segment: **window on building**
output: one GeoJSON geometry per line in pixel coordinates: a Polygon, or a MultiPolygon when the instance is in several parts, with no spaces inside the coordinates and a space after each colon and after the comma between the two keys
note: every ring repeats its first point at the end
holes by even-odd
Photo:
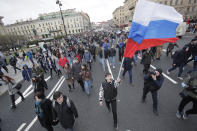
{"type": "Polygon", "coordinates": [[[39,30],[42,32],[42,29],[39,30]]]}
{"type": "Polygon", "coordinates": [[[184,0],[181,0],[181,5],[182,5],[184,0]]]}
{"type": "Polygon", "coordinates": [[[194,12],[195,8],[195,6],[192,7],[192,12],[194,12]]]}
{"type": "Polygon", "coordinates": [[[69,31],[69,35],[71,33],[70,29],[69,31]]]}
{"type": "Polygon", "coordinates": [[[173,0],[171,0],[170,3],[171,6],[173,1],[173,0]]]}
{"type": "Polygon", "coordinates": [[[189,0],[188,3],[189,4],[191,4],[191,0],[189,0]]]}
{"type": "Polygon", "coordinates": [[[71,31],[74,33],[74,30],[71,31]]]}
{"type": "Polygon", "coordinates": [[[29,29],[29,26],[26,27],[29,29]]]}
{"type": "Polygon", "coordinates": [[[167,1],[165,1],[165,5],[167,5],[167,1]]]}
{"type": "Polygon", "coordinates": [[[80,33],[80,29],[78,29],[79,34],[80,33]]]}
{"type": "Polygon", "coordinates": [[[40,27],[41,27],[40,23],[39,26],[40,27]]]}
{"type": "Polygon", "coordinates": [[[178,4],[178,0],[176,0],[175,3],[176,6],[178,4]]]}

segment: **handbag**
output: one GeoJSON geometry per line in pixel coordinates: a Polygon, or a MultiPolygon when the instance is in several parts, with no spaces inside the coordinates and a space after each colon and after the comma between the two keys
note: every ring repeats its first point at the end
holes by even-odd
{"type": "Polygon", "coordinates": [[[188,92],[187,89],[183,89],[179,94],[182,98],[184,98],[188,96],[188,92]]]}

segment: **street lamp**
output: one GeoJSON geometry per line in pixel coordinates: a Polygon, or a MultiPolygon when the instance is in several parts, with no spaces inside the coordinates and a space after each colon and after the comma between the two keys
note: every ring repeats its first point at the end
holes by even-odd
{"type": "Polygon", "coordinates": [[[62,4],[60,0],[57,0],[56,3],[57,4],[59,5],[60,11],[61,16],[63,23],[65,34],[67,36],[66,28],[64,20],[63,15],[61,8],[62,4]]]}

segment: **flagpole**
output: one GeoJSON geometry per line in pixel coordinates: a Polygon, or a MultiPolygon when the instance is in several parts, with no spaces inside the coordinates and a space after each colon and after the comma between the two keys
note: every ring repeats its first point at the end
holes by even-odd
{"type": "Polygon", "coordinates": [[[119,72],[117,79],[120,78],[120,75],[122,68],[125,57],[123,57],[122,60],[119,72]]]}

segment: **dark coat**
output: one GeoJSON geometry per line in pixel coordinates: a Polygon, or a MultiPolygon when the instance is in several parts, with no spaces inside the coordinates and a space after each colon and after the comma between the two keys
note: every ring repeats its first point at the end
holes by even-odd
{"type": "Polygon", "coordinates": [[[109,57],[111,57],[116,56],[116,52],[115,48],[110,48],[109,51],[109,57]]]}
{"type": "Polygon", "coordinates": [[[132,62],[134,62],[133,58],[128,58],[127,56],[124,60],[123,65],[124,70],[131,70],[132,68],[132,62]]]}
{"type": "Polygon", "coordinates": [[[40,124],[44,127],[46,127],[46,125],[52,125],[53,119],[52,103],[51,100],[47,99],[46,99],[42,101],[44,102],[42,103],[41,104],[41,109],[43,110],[43,114],[44,114],[42,118],[38,117],[40,124]]]}
{"type": "Polygon", "coordinates": [[[147,64],[151,64],[151,55],[153,55],[149,52],[145,52],[142,57],[142,64],[146,65],[147,64]]]}
{"type": "Polygon", "coordinates": [[[81,80],[82,78],[80,74],[81,70],[81,64],[80,63],[76,64],[78,63],[74,63],[72,66],[72,76],[77,80],[81,80]]]}
{"type": "Polygon", "coordinates": [[[66,95],[65,97],[64,95],[64,99],[62,104],[61,105],[56,102],[55,105],[54,110],[57,115],[58,118],[60,123],[61,123],[62,127],[66,129],[68,128],[72,128],[74,126],[75,118],[79,117],[78,116],[78,113],[76,108],[73,102],[72,101],[71,99],[70,102],[70,107],[68,106],[66,101],[67,99],[66,95]]]}

